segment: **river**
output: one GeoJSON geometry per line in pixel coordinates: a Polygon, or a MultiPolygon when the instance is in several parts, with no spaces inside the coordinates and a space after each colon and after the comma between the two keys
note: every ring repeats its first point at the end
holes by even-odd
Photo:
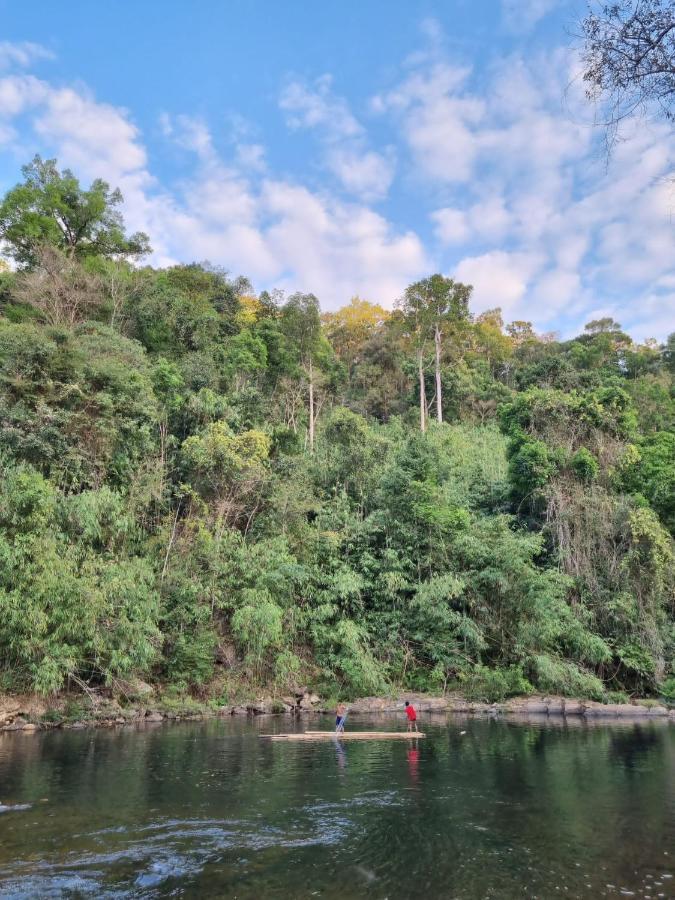
{"type": "MultiPolygon", "coordinates": [[[[304,723],[277,718],[233,719],[104,730],[0,734],[0,898],[96,897],[273,898],[433,898],[675,897],[675,726],[660,722],[589,726],[580,721],[513,722],[496,720],[429,717],[421,722],[427,737],[415,742],[272,743],[259,738],[261,731],[303,729],[304,723]]],[[[400,719],[377,719],[376,728],[404,728],[400,719]]],[[[369,729],[375,720],[353,718],[350,729],[369,729]]]]}

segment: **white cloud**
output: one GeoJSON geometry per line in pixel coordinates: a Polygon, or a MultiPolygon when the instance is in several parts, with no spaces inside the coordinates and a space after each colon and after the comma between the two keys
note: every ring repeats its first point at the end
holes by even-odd
{"type": "Polygon", "coordinates": [[[97,101],[90,95],[68,88],[51,89],[42,81],[36,99],[40,105],[34,120],[35,131],[45,142],[59,147],[62,159],[82,173],[94,177],[102,170],[119,178],[131,172],[141,172],[147,161],[145,149],[140,142],[140,132],[130,121],[126,111],[97,101]]]}
{"type": "Polygon", "coordinates": [[[321,127],[331,139],[353,138],[362,134],[364,130],[352,114],[346,101],[332,93],[332,78],[327,74],[316,80],[313,88],[298,81],[290,82],[281,93],[279,104],[281,109],[286,112],[288,126],[296,128],[312,128],[321,127]]]}
{"type": "Polygon", "coordinates": [[[467,212],[457,209],[448,207],[436,210],[431,213],[431,218],[435,225],[435,233],[440,242],[446,244],[461,244],[466,242],[472,235],[467,212]]]}
{"type": "Polygon", "coordinates": [[[506,208],[504,198],[500,196],[489,196],[464,210],[448,207],[431,212],[431,217],[435,224],[435,232],[438,239],[445,244],[465,243],[468,239],[489,240],[497,240],[505,235],[512,221],[512,216],[506,208]]]}
{"type": "Polygon", "coordinates": [[[241,142],[236,145],[236,155],[238,164],[243,168],[253,171],[262,172],[267,168],[266,155],[264,146],[258,143],[247,143],[241,142]]]}
{"type": "Polygon", "coordinates": [[[286,114],[287,125],[295,129],[313,129],[317,131],[324,146],[324,164],[345,190],[365,201],[372,201],[386,196],[394,177],[395,155],[391,147],[380,153],[369,148],[365,130],[352,113],[346,101],[332,92],[332,80],[330,76],[321,76],[312,87],[298,81],[290,82],[282,92],[279,103],[280,107],[286,114]]]}
{"type": "Polygon", "coordinates": [[[42,102],[49,92],[48,85],[31,75],[23,76],[12,75],[0,79],[0,118],[7,120],[42,102]]]}
{"type": "Polygon", "coordinates": [[[524,253],[510,253],[503,251],[491,251],[481,256],[464,258],[456,267],[456,277],[462,282],[472,284],[474,288],[472,307],[476,312],[499,306],[509,315],[515,314],[543,260],[535,255],[524,253]]]}
{"type": "MultiPolygon", "coordinates": [[[[217,151],[206,123],[196,117],[162,115],[159,123],[164,136],[195,155],[196,168],[193,177],[171,190],[160,186],[149,170],[147,153],[139,129],[133,124],[127,111],[98,101],[87,91],[56,87],[30,76],[0,78],[0,133],[12,139],[12,124],[18,114],[29,118],[34,144],[85,179],[99,176],[120,187],[125,199],[124,213],[128,228],[148,231],[155,250],[151,262],[161,265],[206,258],[231,270],[252,276],[259,288],[279,286],[290,291],[299,289],[316,292],[325,308],[336,308],[358,292],[390,305],[409,281],[424,274],[430,266],[420,239],[411,231],[399,232],[383,217],[362,203],[349,203],[266,174],[262,145],[235,143],[232,160],[225,161],[217,151]]],[[[344,167],[343,177],[359,190],[381,178],[375,153],[351,160],[347,154],[335,163],[344,167]]]]}
{"type": "Polygon", "coordinates": [[[53,53],[43,46],[39,44],[31,42],[18,42],[0,41],[0,70],[10,69],[16,67],[25,68],[42,59],[54,59],[53,53]]]}
{"type": "Polygon", "coordinates": [[[669,177],[675,165],[675,139],[667,126],[641,124],[616,150],[607,170],[595,147],[592,129],[583,124],[579,84],[564,94],[575,66],[565,51],[526,61],[516,56],[484,68],[479,79],[444,55],[442,35],[433,21],[425,29],[432,48],[408,58],[402,80],[372,100],[380,131],[392,125],[397,135],[376,147],[345,99],[335,95],[330,78],[288,84],[280,102],[292,128],[314,130],[325,169],[333,174],[340,190],[314,190],[274,171],[256,132],[243,120],[234,120],[226,153],[217,147],[206,121],[192,115],[161,116],[160,125],[166,139],[191,154],[192,174],[180,182],[162,185],[153,177],[142,134],[126,110],[101,102],[83,88],[60,87],[25,73],[0,75],[0,144],[22,162],[38,150],[73,168],[84,181],[100,175],[123,191],[127,225],[150,233],[156,265],[205,258],[253,278],[257,287],[314,290],[326,308],[335,308],[356,292],[388,305],[410,281],[439,269],[475,285],[474,311],[501,304],[507,317],[531,319],[540,330],[561,326],[569,333],[589,319],[589,310],[606,309],[639,336],[663,336],[672,329],[675,282],[675,190],[669,177]],[[409,169],[400,189],[414,189],[414,214],[431,220],[440,254],[435,259],[412,230],[398,227],[368,204],[391,191],[394,172],[407,162],[409,169]]]}
{"type": "Polygon", "coordinates": [[[423,67],[417,69],[395,90],[373,98],[373,109],[378,112],[390,112],[399,117],[404,135],[422,172],[429,177],[450,183],[466,181],[471,176],[478,149],[474,129],[485,117],[485,105],[480,98],[460,94],[469,74],[468,69],[437,62],[429,68],[423,67]]]}
{"type": "Polygon", "coordinates": [[[393,180],[395,164],[392,152],[382,154],[371,151],[362,152],[350,147],[334,147],[327,154],[327,165],[349,192],[365,200],[376,199],[386,195],[393,180]]]}
{"type": "Polygon", "coordinates": [[[502,0],[502,15],[507,26],[515,32],[528,31],[560,4],[562,0],[502,0]]]}
{"type": "Polygon", "coordinates": [[[193,152],[198,156],[204,159],[208,159],[214,157],[214,148],[211,133],[206,123],[199,117],[184,115],[178,115],[173,118],[166,113],[162,113],[159,120],[162,131],[165,137],[172,139],[178,146],[193,152]]]}
{"type": "MultiPolygon", "coordinates": [[[[515,55],[504,59],[482,72],[479,88],[473,74],[443,56],[438,35],[434,35],[432,49],[413,57],[400,84],[374,98],[373,107],[395,123],[410,152],[410,171],[423,191],[435,199],[439,194],[446,202],[429,213],[435,236],[447,254],[460,247],[459,261],[447,255],[442,267],[475,284],[475,304],[480,308],[502,304],[510,315],[532,319],[539,328],[549,328],[564,320],[571,331],[586,320],[585,309],[603,296],[628,320],[634,317],[630,304],[654,293],[652,285],[675,271],[675,193],[671,177],[675,163],[675,138],[668,126],[642,123],[617,147],[608,169],[598,148],[598,134],[589,125],[583,86],[574,76],[578,62],[563,49],[527,60],[515,55]]],[[[529,22],[545,9],[541,4],[518,7],[529,22]]]]}
{"type": "Polygon", "coordinates": [[[429,262],[420,241],[414,233],[396,234],[384,217],[361,205],[343,203],[318,197],[304,188],[281,182],[270,182],[265,187],[264,201],[274,220],[266,232],[281,267],[288,266],[293,275],[281,283],[283,287],[317,291],[316,284],[324,285],[321,295],[331,308],[343,304],[357,292],[389,306],[410,281],[428,270],[429,262]]]}

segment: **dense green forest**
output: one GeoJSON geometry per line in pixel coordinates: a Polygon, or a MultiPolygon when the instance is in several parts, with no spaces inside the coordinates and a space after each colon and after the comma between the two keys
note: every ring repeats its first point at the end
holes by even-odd
{"type": "Polygon", "coordinates": [[[675,613],[672,534],[675,527],[675,340],[637,344],[611,318],[593,321],[572,341],[535,333],[529,322],[504,323],[499,309],[472,314],[470,288],[438,274],[410,286],[392,311],[357,297],[337,312],[323,313],[314,294],[255,293],[250,282],[202,262],[157,270],[143,265],[149,238],[125,233],[119,193],[100,180],[85,189],[73,174],[37,157],[0,205],[0,231],[7,255],[0,281],[0,689],[52,692],[67,686],[91,687],[134,676],[198,696],[226,697],[244,689],[280,692],[303,683],[334,697],[383,692],[395,686],[496,698],[534,690],[597,698],[660,695],[675,700],[675,613]]]}

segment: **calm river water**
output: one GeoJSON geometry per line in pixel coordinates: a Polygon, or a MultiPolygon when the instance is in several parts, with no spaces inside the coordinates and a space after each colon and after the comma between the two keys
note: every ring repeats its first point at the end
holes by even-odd
{"type": "MultiPolygon", "coordinates": [[[[440,898],[675,897],[675,726],[661,723],[588,726],[578,723],[530,723],[421,717],[427,738],[417,742],[271,743],[259,739],[260,732],[305,727],[280,718],[160,725],[155,727],[0,735],[0,898],[166,897],[285,898],[440,898]]],[[[379,718],[375,728],[403,729],[402,720],[379,718]]],[[[353,718],[350,729],[372,728],[374,721],[353,718]]]]}

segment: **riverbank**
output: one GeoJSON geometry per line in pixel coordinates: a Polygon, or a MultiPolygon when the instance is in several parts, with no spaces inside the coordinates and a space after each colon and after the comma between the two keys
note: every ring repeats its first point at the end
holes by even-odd
{"type": "MultiPolygon", "coordinates": [[[[259,716],[282,715],[300,717],[333,712],[333,705],[312,692],[305,690],[279,697],[263,696],[234,703],[225,703],[212,700],[201,702],[190,697],[179,697],[158,693],[150,686],[139,682],[127,696],[66,694],[46,699],[33,695],[0,695],[0,731],[33,731],[61,728],[112,727],[191,719],[238,716],[259,716]]],[[[443,696],[402,693],[396,696],[358,698],[348,703],[351,715],[369,715],[403,713],[405,699],[411,700],[422,715],[452,714],[507,717],[544,716],[592,720],[631,719],[659,719],[675,723],[675,710],[652,700],[639,700],[629,703],[603,703],[587,700],[543,695],[516,697],[500,703],[474,702],[455,694],[443,696]]]]}

